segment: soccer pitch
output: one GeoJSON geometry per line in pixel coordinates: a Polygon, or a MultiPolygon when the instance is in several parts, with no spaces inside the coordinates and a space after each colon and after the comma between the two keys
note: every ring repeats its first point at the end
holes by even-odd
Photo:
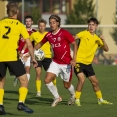
{"type": "MultiPolygon", "coordinates": [[[[8,72],[8,74],[7,75],[5,87],[4,104],[6,113],[7,113],[6,117],[28,117],[26,116],[35,117],[117,117],[117,66],[105,65],[94,65],[94,69],[96,73],[97,78],[99,81],[99,83],[103,96],[104,99],[113,103],[113,105],[98,105],[97,103],[97,99],[91,85],[90,81],[87,78],[86,80],[83,89],[81,97],[81,107],[78,107],[75,105],[68,106],[67,103],[70,97],[69,92],[63,87],[63,83],[60,77],[57,78],[57,85],[59,93],[62,97],[63,101],[59,103],[56,107],[52,107],[50,106],[53,100],[53,97],[45,85],[43,81],[44,81],[45,72],[43,70],[42,77],[42,97],[39,97],[41,98],[34,96],[36,95],[35,76],[35,71],[33,67],[31,70],[31,78],[29,82],[29,90],[27,98],[25,104],[26,102],[26,105],[34,110],[34,113],[30,115],[25,113],[26,112],[17,111],[16,106],[17,108],[18,98],[18,93],[19,83],[15,88],[13,85],[13,81],[14,77],[11,77],[8,72]]],[[[77,79],[75,75],[73,75],[72,83],[76,88],[77,80],[77,79]]]]}

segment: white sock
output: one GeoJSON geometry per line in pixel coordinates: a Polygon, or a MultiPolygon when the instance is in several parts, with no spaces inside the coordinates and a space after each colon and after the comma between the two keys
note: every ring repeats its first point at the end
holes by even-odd
{"type": "Polygon", "coordinates": [[[70,87],[68,90],[73,98],[75,95],[74,85],[73,87],[72,83],[70,87]]]}
{"type": "Polygon", "coordinates": [[[58,93],[57,88],[51,81],[48,85],[47,83],[46,85],[52,94],[55,98],[59,98],[60,97],[58,93]]]}
{"type": "Polygon", "coordinates": [[[26,74],[29,82],[30,79],[30,74],[26,74]]]}

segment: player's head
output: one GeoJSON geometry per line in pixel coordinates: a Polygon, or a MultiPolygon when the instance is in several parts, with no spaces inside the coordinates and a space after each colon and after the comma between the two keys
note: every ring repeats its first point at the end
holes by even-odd
{"type": "Polygon", "coordinates": [[[60,27],[61,19],[58,15],[54,14],[50,16],[49,19],[49,24],[52,30],[55,30],[60,27]]]}
{"type": "Polygon", "coordinates": [[[38,23],[38,25],[39,31],[43,33],[45,31],[46,25],[47,24],[46,20],[42,19],[39,19],[37,23],[38,23]]]}
{"type": "Polygon", "coordinates": [[[99,23],[97,19],[95,18],[91,18],[87,21],[88,25],[88,29],[90,33],[95,33],[95,32],[97,28],[99,23]]]}
{"type": "Polygon", "coordinates": [[[31,28],[32,24],[33,24],[33,20],[32,16],[25,16],[25,20],[26,28],[31,28]]]}
{"type": "Polygon", "coordinates": [[[12,17],[18,14],[19,10],[18,9],[18,4],[15,2],[10,2],[5,6],[7,7],[7,11],[8,17],[12,17]]]}

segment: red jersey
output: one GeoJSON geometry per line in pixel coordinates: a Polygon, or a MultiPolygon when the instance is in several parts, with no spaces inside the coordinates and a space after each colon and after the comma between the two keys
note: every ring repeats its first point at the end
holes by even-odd
{"type": "MultiPolygon", "coordinates": [[[[21,35],[18,45],[18,51],[21,52],[26,42],[25,41],[21,35]]],[[[28,30],[28,32],[30,36],[33,32],[37,32],[36,31],[35,29],[32,29],[28,30]]],[[[24,54],[27,53],[28,53],[28,48],[26,48],[24,54]]]]}
{"type": "Polygon", "coordinates": [[[52,31],[48,32],[45,36],[41,42],[44,44],[44,42],[45,44],[48,40],[51,45],[53,49],[54,54],[53,61],[59,64],[70,64],[71,58],[72,60],[70,53],[70,43],[74,42],[75,41],[73,37],[68,31],[63,29],[59,29],[56,33],[57,34],[53,34],[52,31]]]}

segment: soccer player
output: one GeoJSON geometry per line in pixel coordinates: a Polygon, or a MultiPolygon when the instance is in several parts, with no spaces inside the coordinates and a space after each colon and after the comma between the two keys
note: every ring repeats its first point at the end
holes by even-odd
{"type": "MultiPolygon", "coordinates": [[[[48,68],[52,60],[51,58],[52,58],[51,46],[50,46],[49,42],[46,42],[40,49],[44,51],[45,55],[45,56],[44,60],[40,61],[36,61],[38,62],[38,66],[35,68],[36,72],[36,81],[37,95],[35,96],[40,97],[41,97],[41,80],[42,66],[43,66],[45,71],[47,71],[48,68]]],[[[46,25],[46,20],[42,19],[39,19],[38,22],[38,27],[39,31],[33,33],[33,35],[32,33],[30,37],[31,41],[34,41],[34,45],[35,45],[40,42],[47,33],[47,31],[45,31],[46,25]]],[[[56,77],[53,81],[54,85],[56,85],[56,77]]]]}
{"type": "Polygon", "coordinates": [[[76,98],[75,102],[77,106],[81,106],[80,101],[81,92],[85,81],[85,76],[88,77],[93,87],[94,92],[95,91],[98,101],[98,103],[99,105],[104,104],[109,104],[111,105],[112,103],[107,101],[102,98],[102,94],[100,89],[99,86],[98,81],[96,77],[95,73],[92,66],[92,62],[96,51],[98,47],[100,47],[105,51],[107,52],[109,50],[108,46],[105,41],[104,37],[101,35],[99,38],[95,33],[98,26],[98,20],[95,18],[90,18],[88,21],[88,30],[82,31],[77,34],[76,33],[75,39],[79,39],[78,49],[77,51],[76,64],[74,68],[74,71],[78,79],[78,83],[76,89],[75,98],[76,98]]]}
{"type": "Polygon", "coordinates": [[[52,82],[53,79],[60,74],[60,75],[63,80],[64,87],[70,92],[71,96],[70,100],[68,102],[69,105],[73,103],[74,101],[74,96],[75,92],[74,91],[74,87],[71,83],[73,69],[71,69],[75,66],[76,62],[76,57],[77,45],[74,39],[70,33],[68,31],[61,28],[60,29],[61,18],[57,15],[51,15],[49,18],[49,23],[51,30],[51,31],[47,33],[40,43],[38,43],[35,47],[35,49],[37,49],[44,45],[48,40],[51,45],[53,49],[54,55],[53,59],[47,71],[45,78],[45,83],[50,91],[54,97],[54,100],[51,106],[53,107],[57,105],[59,103],[57,102],[63,101],[58,93],[57,88],[52,82]],[[71,58],[70,53],[70,44],[72,44],[74,49],[74,52],[73,59],[71,58]]]}
{"type": "MultiPolygon", "coordinates": [[[[28,51],[28,48],[27,48],[24,50],[23,48],[26,42],[25,43],[25,38],[24,40],[22,36],[21,35],[18,45],[18,53],[20,54],[21,58],[22,61],[25,67],[26,73],[28,78],[28,82],[30,78],[30,63],[31,59],[28,51]]],[[[36,32],[36,30],[31,27],[33,23],[33,19],[32,16],[26,16],[25,18],[25,22],[26,28],[30,36],[33,32],[36,32]]],[[[16,86],[18,82],[18,78],[15,78],[14,81],[13,85],[14,83],[14,86],[16,86]]]]}
{"type": "Polygon", "coordinates": [[[21,84],[19,90],[19,102],[17,106],[17,109],[21,111],[23,111],[27,113],[33,113],[33,110],[27,107],[24,103],[28,92],[28,87],[27,89],[28,84],[28,80],[25,69],[24,68],[23,63],[18,59],[18,55],[17,51],[18,45],[17,45],[19,40],[19,36],[22,35],[26,42],[27,43],[29,52],[31,56],[32,61],[35,68],[37,65],[37,63],[34,57],[34,53],[32,43],[30,42],[29,35],[26,29],[23,24],[19,21],[17,20],[17,16],[19,11],[18,9],[18,5],[14,2],[9,2],[6,7],[7,7],[7,10],[8,18],[6,18],[0,21],[0,115],[4,115],[6,114],[5,111],[3,104],[4,91],[4,87],[6,76],[6,72],[7,68],[10,69],[15,76],[19,78],[21,84]]]}

